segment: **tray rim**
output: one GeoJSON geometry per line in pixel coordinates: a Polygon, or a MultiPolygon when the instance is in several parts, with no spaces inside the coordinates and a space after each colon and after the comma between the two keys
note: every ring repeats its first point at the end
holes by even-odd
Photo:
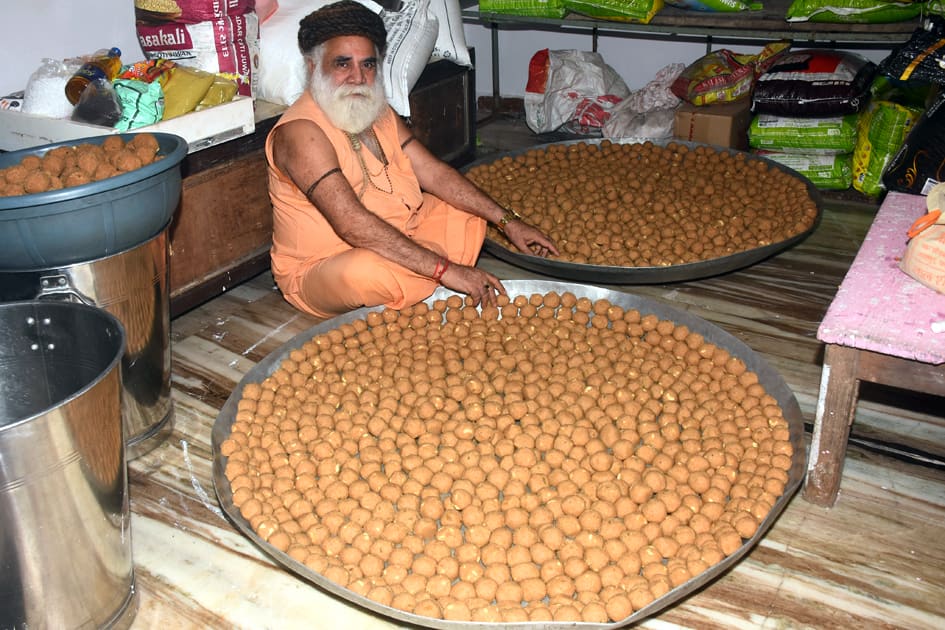
{"type": "MultiPolygon", "coordinates": [[[[359,309],[319,323],[298,334],[274,350],[245,374],[223,405],[213,425],[211,434],[212,480],[221,510],[234,526],[272,560],[301,579],[367,611],[393,621],[442,630],[500,630],[511,627],[527,630],[564,630],[568,628],[611,630],[638,623],[653,616],[692,594],[717,578],[741,560],[769,531],[801,485],[806,469],[807,452],[804,437],[804,418],[794,393],[783,379],[765,359],[736,337],[715,324],[688,312],[647,297],[591,285],[579,285],[553,280],[525,280],[505,281],[510,297],[555,291],[559,293],[569,291],[579,297],[587,297],[592,300],[605,299],[625,308],[633,308],[688,326],[690,330],[702,334],[706,340],[728,351],[745,362],[747,368],[755,372],[768,393],[777,400],[788,423],[794,455],[784,492],[750,539],[746,540],[736,552],[622,620],[609,623],[577,622],[509,622],[494,623],[437,619],[418,615],[378,603],[333,582],[280,551],[259,537],[233,504],[231,488],[225,474],[227,460],[219,448],[229,434],[244,387],[250,383],[259,383],[276,371],[288,354],[301,347],[314,336],[364,317],[371,312],[386,310],[384,306],[359,309]]],[[[426,300],[426,304],[458,294],[441,287],[426,300]]]]}
{"type": "Polygon", "coordinates": [[[708,260],[669,266],[624,267],[568,262],[533,255],[508,248],[487,236],[482,247],[485,251],[503,261],[527,270],[556,278],[584,282],[624,285],[640,285],[682,282],[707,278],[736,271],[763,261],[792,247],[808,237],[820,224],[823,212],[823,197],[810,180],[797,171],[763,156],[727,147],[672,138],[656,139],[637,137],[619,138],[586,138],[537,144],[530,147],[492,154],[471,162],[460,169],[463,174],[476,167],[491,164],[506,157],[515,158],[535,150],[542,150],[554,146],[567,146],[579,144],[599,145],[606,141],[615,144],[636,144],[649,143],[663,147],[672,143],[692,149],[702,147],[735,155],[742,155],[746,160],[762,162],[802,181],[817,209],[817,214],[809,229],[782,241],[708,260]]]}

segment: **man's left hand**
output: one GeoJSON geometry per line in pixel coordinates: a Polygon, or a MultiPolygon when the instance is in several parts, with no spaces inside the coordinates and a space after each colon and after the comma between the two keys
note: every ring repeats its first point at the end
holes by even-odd
{"type": "Polygon", "coordinates": [[[519,219],[507,223],[504,231],[506,236],[520,251],[542,257],[547,257],[551,255],[558,256],[559,252],[553,241],[540,230],[519,219]]]}

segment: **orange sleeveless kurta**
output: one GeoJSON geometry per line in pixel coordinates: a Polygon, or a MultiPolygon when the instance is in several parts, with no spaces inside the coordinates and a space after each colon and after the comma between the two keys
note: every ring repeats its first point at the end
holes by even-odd
{"type": "MultiPolygon", "coordinates": [[[[368,250],[354,249],[337,235],[319,210],[304,197],[304,193],[283,173],[273,165],[271,132],[266,142],[269,188],[274,221],[271,257],[273,275],[285,298],[297,308],[319,317],[331,317],[362,306],[384,305],[398,309],[423,300],[435,290],[438,284],[368,250]]],[[[307,91],[283,115],[275,127],[297,119],[312,120],[323,130],[335,150],[343,174],[357,194],[364,188],[361,200],[365,207],[420,244],[460,264],[473,264],[478,257],[485,235],[486,223],[483,219],[456,209],[437,198],[421,191],[411,164],[398,139],[395,113],[389,107],[373,128],[389,162],[386,176],[381,162],[366,150],[362,151],[368,171],[374,178],[365,185],[361,164],[345,133],[332,125],[307,91]]]]}

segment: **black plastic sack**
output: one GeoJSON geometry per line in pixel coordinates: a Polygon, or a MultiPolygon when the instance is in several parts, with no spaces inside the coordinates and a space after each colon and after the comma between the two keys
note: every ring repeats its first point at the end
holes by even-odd
{"type": "Polygon", "coordinates": [[[862,110],[869,100],[869,88],[877,69],[876,64],[855,53],[833,50],[799,50],[784,54],[757,79],[752,99],[752,111],[758,114],[763,113],[797,117],[810,116],[830,116],[856,113],[862,110]]]}
{"type": "Polygon", "coordinates": [[[916,194],[926,194],[936,184],[945,180],[945,97],[940,97],[922,114],[909,133],[900,149],[890,161],[883,172],[882,181],[887,190],[916,194]]]}
{"type": "Polygon", "coordinates": [[[898,81],[915,81],[945,84],[945,17],[929,15],[923,27],[916,29],[909,40],[893,50],[878,66],[879,73],[898,81]]]}

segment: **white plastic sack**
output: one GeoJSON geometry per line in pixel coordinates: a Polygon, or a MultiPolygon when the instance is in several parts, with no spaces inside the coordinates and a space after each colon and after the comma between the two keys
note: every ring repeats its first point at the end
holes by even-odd
{"type": "Polygon", "coordinates": [[[459,0],[430,0],[430,10],[437,20],[438,24],[438,33],[432,55],[433,59],[449,60],[461,66],[471,67],[471,60],[465,36],[462,18],[462,11],[459,0]]]}
{"type": "Polygon", "coordinates": [[[685,64],[673,63],[662,68],[646,86],[633,92],[615,107],[602,129],[603,136],[608,139],[629,138],[664,139],[673,136],[675,113],[681,101],[670,89],[673,82],[686,68],[685,64]]]}
{"type": "MultiPolygon", "coordinates": [[[[384,76],[386,94],[391,107],[400,115],[406,117],[410,116],[409,94],[430,59],[436,43],[439,29],[437,19],[430,9],[430,0],[405,0],[400,10],[396,12],[382,10],[381,15],[388,33],[387,38],[388,45],[382,69],[384,76]]],[[[363,0],[363,4],[368,4],[369,0],[363,0]]]]}
{"type": "Polygon", "coordinates": [[[303,6],[297,6],[281,1],[277,10],[271,17],[260,25],[260,51],[257,99],[287,106],[294,102],[304,91],[307,83],[306,67],[298,45],[299,22],[305,15],[329,2],[326,0],[321,2],[314,1],[303,6]]]}
{"type": "Polygon", "coordinates": [[[536,133],[544,133],[554,131],[566,125],[575,130],[585,130],[603,127],[616,105],[630,94],[630,90],[618,73],[605,62],[599,53],[574,50],[554,50],[542,49],[533,56],[529,65],[529,74],[524,101],[527,125],[536,133]]]}

